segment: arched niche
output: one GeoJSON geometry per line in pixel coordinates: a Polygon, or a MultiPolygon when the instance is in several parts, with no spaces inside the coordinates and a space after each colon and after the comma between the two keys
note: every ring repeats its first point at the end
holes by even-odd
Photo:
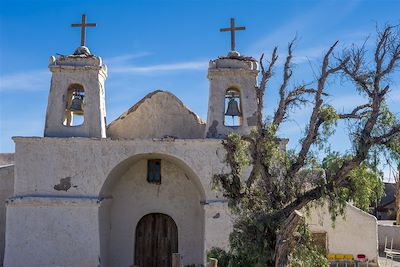
{"type": "Polygon", "coordinates": [[[230,127],[237,127],[242,125],[243,118],[242,113],[242,104],[241,93],[239,89],[235,87],[230,87],[225,91],[224,106],[224,125],[230,127]]]}
{"type": "Polygon", "coordinates": [[[135,254],[135,232],[140,219],[147,214],[155,213],[166,214],[172,218],[176,224],[179,233],[178,240],[179,247],[178,252],[183,256],[185,265],[194,264],[202,264],[204,257],[204,235],[205,219],[203,203],[205,199],[205,192],[199,179],[190,167],[180,159],[169,155],[158,153],[134,155],[115,166],[108,176],[99,194],[102,201],[99,212],[99,226],[101,250],[101,261],[104,266],[128,266],[134,264],[135,254]],[[160,160],[162,177],[161,183],[152,183],[148,181],[147,176],[148,161],[154,159],[160,160]]]}
{"type": "Polygon", "coordinates": [[[79,84],[75,83],[70,85],[69,85],[66,93],[65,104],[65,110],[64,114],[63,125],[68,127],[75,126],[81,126],[84,122],[84,109],[85,91],[83,86],[79,84]]]}

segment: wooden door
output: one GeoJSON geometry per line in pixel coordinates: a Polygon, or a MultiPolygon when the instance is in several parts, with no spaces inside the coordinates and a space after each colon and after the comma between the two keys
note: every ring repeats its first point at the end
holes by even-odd
{"type": "Polygon", "coordinates": [[[139,267],[171,267],[172,263],[172,253],[178,253],[178,234],[177,227],[172,218],[167,215],[158,213],[152,213],[141,218],[136,228],[135,245],[135,265],[139,267]]]}

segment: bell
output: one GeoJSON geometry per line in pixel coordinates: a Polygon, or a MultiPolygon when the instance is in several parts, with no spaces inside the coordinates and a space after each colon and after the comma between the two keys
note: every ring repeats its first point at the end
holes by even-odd
{"type": "Polygon", "coordinates": [[[228,101],[228,106],[225,115],[228,116],[240,116],[241,114],[241,112],[239,110],[238,103],[234,98],[230,98],[229,103],[228,101]]]}
{"type": "Polygon", "coordinates": [[[76,94],[74,94],[73,97],[70,108],[70,111],[74,113],[74,115],[83,115],[83,96],[76,94]]]}

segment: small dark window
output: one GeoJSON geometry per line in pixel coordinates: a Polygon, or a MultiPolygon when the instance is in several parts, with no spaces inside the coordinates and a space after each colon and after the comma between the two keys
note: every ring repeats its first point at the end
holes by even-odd
{"type": "Polygon", "coordinates": [[[161,182],[161,160],[159,159],[150,159],[149,161],[148,159],[148,164],[147,181],[150,183],[155,183],[160,184],[161,182]]]}

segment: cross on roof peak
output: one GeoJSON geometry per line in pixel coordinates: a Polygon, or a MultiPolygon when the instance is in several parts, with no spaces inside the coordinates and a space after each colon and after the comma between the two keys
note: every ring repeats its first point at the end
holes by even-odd
{"type": "Polygon", "coordinates": [[[236,19],[232,18],[230,20],[230,28],[224,28],[220,29],[220,32],[225,32],[230,31],[231,33],[231,51],[236,51],[235,44],[235,31],[244,30],[247,28],[240,26],[242,27],[235,27],[235,20],[236,19]]]}
{"type": "Polygon", "coordinates": [[[80,24],[71,24],[71,27],[80,27],[81,29],[81,46],[85,46],[86,44],[86,27],[96,27],[96,23],[86,23],[86,15],[84,14],[82,14],[82,20],[80,24]]]}

